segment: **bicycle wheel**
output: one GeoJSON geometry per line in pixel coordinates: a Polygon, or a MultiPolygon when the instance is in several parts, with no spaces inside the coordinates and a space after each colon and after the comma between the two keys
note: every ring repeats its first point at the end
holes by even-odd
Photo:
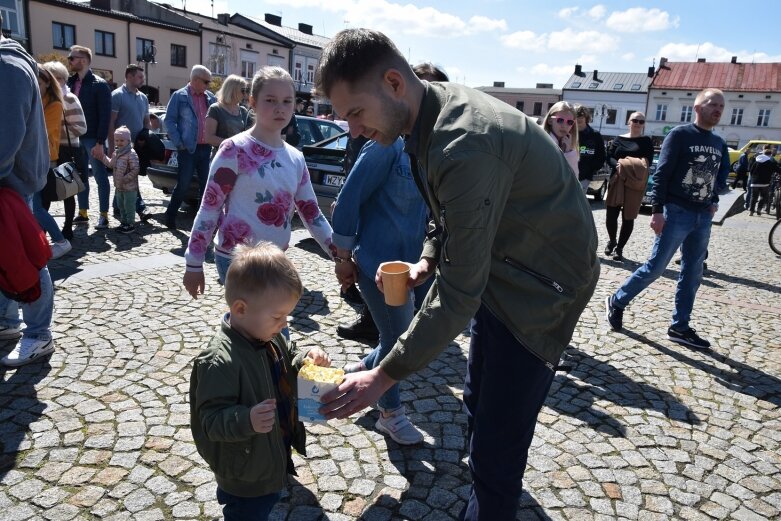
{"type": "Polygon", "coordinates": [[[781,220],[778,220],[773,226],[770,231],[768,240],[770,247],[776,254],[781,256],[781,220]]]}
{"type": "Polygon", "coordinates": [[[772,203],[774,204],[776,217],[777,219],[781,219],[781,188],[776,188],[773,198],[772,203]]]}

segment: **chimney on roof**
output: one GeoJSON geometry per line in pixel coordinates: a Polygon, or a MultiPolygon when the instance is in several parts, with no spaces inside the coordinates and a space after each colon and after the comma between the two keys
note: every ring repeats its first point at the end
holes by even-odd
{"type": "Polygon", "coordinates": [[[668,60],[666,57],[661,57],[660,60],[659,65],[659,69],[671,69],[666,65],[668,61],[668,60]]]}
{"type": "Polygon", "coordinates": [[[109,11],[111,10],[111,0],[90,0],[90,6],[94,8],[109,11]]]}
{"type": "Polygon", "coordinates": [[[280,16],[268,13],[265,13],[264,18],[265,22],[270,24],[273,25],[282,27],[281,26],[282,17],[280,16]]]}
{"type": "Polygon", "coordinates": [[[580,64],[576,64],[575,66],[575,70],[574,74],[577,76],[584,76],[583,72],[582,71],[582,67],[580,64]]]}
{"type": "Polygon", "coordinates": [[[226,13],[221,13],[217,15],[217,20],[219,24],[227,26],[229,22],[230,16],[230,14],[226,13]]]}
{"type": "Polygon", "coordinates": [[[738,63],[737,60],[737,56],[732,56],[731,61],[732,64],[736,64],[738,63]]]}
{"type": "Polygon", "coordinates": [[[598,70],[594,69],[592,77],[593,77],[593,81],[602,81],[598,79],[598,70]]]}
{"type": "Polygon", "coordinates": [[[537,83],[535,88],[540,89],[551,89],[553,88],[553,84],[551,83],[537,83]]]}
{"type": "Polygon", "coordinates": [[[500,88],[505,88],[505,82],[503,81],[494,81],[493,86],[493,87],[500,88]]]}
{"type": "Polygon", "coordinates": [[[312,35],[313,27],[312,25],[303,23],[299,23],[298,26],[298,30],[303,33],[310,35],[312,35]]]}
{"type": "Polygon", "coordinates": [[[651,67],[648,67],[647,76],[651,79],[654,75],[655,70],[653,66],[649,66],[651,67]]]}
{"type": "Polygon", "coordinates": [[[706,61],[706,59],[704,58],[698,58],[697,61],[697,63],[705,63],[706,61]]]}

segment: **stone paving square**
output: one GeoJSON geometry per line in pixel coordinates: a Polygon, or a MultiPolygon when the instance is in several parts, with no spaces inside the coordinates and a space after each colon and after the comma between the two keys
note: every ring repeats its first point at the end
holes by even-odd
{"type": "MultiPolygon", "coordinates": [[[[602,301],[648,256],[652,241],[648,215],[640,215],[623,264],[602,257],[602,276],[563,361],[573,369],[557,375],[537,426],[520,501],[519,520],[769,520],[781,517],[781,260],[770,252],[766,238],[772,219],[740,214],[713,228],[707,272],[695,303],[693,326],[714,345],[712,351],[695,352],[666,340],[678,270],[675,264],[625,311],[626,334],[607,331],[602,301]]],[[[49,264],[56,279],[54,330],[56,349],[51,358],[15,370],[0,367],[0,520],[141,520],[220,519],[212,474],[196,452],[189,429],[188,386],[192,360],[211,336],[225,307],[213,263],[206,264],[207,292],[195,302],[181,285],[187,231],[170,232],[161,224],[166,198],[142,178],[142,191],[156,217],[130,236],[93,228],[77,228],[73,252],[49,264]]],[[[465,503],[470,481],[465,452],[466,419],[461,401],[469,337],[461,335],[427,368],[402,383],[402,398],[412,419],[425,433],[424,445],[403,448],[375,431],[376,410],[324,425],[308,425],[307,457],[295,456],[298,476],[272,514],[272,520],[454,520],[465,503]]],[[[303,346],[320,345],[338,366],[355,360],[372,346],[337,338],[335,326],[356,316],[355,309],[340,299],[332,265],[311,240],[297,240],[287,252],[300,271],[306,289],[290,320],[292,339],[303,346]]],[[[604,206],[591,203],[599,234],[604,235],[604,206]]],[[[55,203],[52,211],[61,218],[62,208],[55,203]]],[[[2,356],[12,344],[1,343],[2,356]]]]}

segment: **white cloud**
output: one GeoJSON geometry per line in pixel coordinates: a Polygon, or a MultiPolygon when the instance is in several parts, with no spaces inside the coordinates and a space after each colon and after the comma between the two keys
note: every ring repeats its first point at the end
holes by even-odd
{"type": "Polygon", "coordinates": [[[267,4],[293,8],[317,8],[344,18],[351,27],[369,27],[386,33],[449,38],[491,31],[507,31],[506,21],[502,19],[492,19],[482,16],[476,15],[467,20],[431,7],[418,7],[410,3],[406,4],[393,3],[386,0],[344,0],[337,2],[330,0],[267,0],[267,4]]]}
{"type": "Polygon", "coordinates": [[[559,51],[605,52],[614,50],[618,44],[620,40],[616,37],[595,31],[588,31],[576,32],[569,28],[564,30],[552,32],[548,37],[548,43],[547,47],[552,50],[559,51]]]}
{"type": "Polygon", "coordinates": [[[515,49],[539,51],[544,49],[546,45],[546,35],[538,35],[531,31],[518,31],[510,34],[501,36],[501,40],[505,47],[515,49]]]}
{"type": "Polygon", "coordinates": [[[705,42],[701,44],[669,43],[659,49],[658,56],[666,57],[669,61],[694,61],[698,58],[704,58],[710,62],[725,62],[730,61],[732,56],[737,56],[739,62],[745,63],[758,62],[776,62],[781,61],[781,56],[774,56],[763,53],[753,53],[746,51],[732,51],[716,45],[710,42],[705,42]]]}
{"type": "Polygon", "coordinates": [[[543,76],[555,76],[559,77],[564,76],[569,77],[573,73],[574,69],[573,67],[568,65],[560,66],[554,66],[544,63],[540,63],[531,67],[531,73],[543,76]]]}
{"type": "Polygon", "coordinates": [[[635,59],[635,55],[633,52],[629,52],[622,55],[621,58],[626,61],[631,61],[635,59]]]}
{"type": "Polygon", "coordinates": [[[590,17],[595,20],[599,20],[605,16],[607,10],[605,6],[601,4],[597,4],[587,11],[586,10],[586,14],[590,17]]]}
{"type": "Polygon", "coordinates": [[[676,16],[672,18],[668,12],[655,8],[648,9],[640,7],[636,7],[623,11],[617,11],[612,13],[606,20],[606,25],[613,30],[620,32],[642,32],[659,31],[678,27],[680,23],[680,17],[676,16]]]}
{"type": "Polygon", "coordinates": [[[565,7],[558,11],[557,15],[559,18],[567,20],[577,13],[579,11],[579,7],[565,7]]]}

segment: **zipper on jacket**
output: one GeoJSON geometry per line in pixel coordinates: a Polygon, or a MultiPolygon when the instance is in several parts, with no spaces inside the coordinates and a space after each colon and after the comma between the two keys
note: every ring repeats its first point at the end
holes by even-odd
{"type": "MultiPolygon", "coordinates": [[[[549,370],[555,372],[556,366],[552,363],[548,361],[528,347],[526,344],[519,339],[513,334],[513,338],[525,349],[536,358],[542,362],[549,370]]],[[[494,317],[499,316],[484,302],[482,302],[482,305],[486,306],[486,307],[494,317]]]]}
{"type": "MultiPolygon", "coordinates": [[[[265,382],[270,396],[277,398],[276,391],[272,382],[271,372],[273,369],[269,366],[270,362],[266,353],[263,353],[264,360],[268,377],[265,382]]],[[[281,453],[283,464],[287,466],[287,451],[283,444],[279,444],[282,439],[281,431],[278,436],[271,436],[272,443],[277,446],[278,451],[281,453]]],[[[282,419],[278,417],[278,409],[274,409],[277,416],[277,429],[281,429],[278,425],[282,419]]],[[[284,360],[284,353],[280,353],[284,360]]],[[[280,374],[280,378],[282,378],[283,374],[280,374]]]]}
{"type": "Polygon", "coordinates": [[[520,270],[532,276],[540,281],[556,290],[559,293],[563,293],[563,287],[554,280],[544,275],[538,273],[526,267],[509,257],[505,257],[504,261],[508,264],[515,268],[520,270]]]}

